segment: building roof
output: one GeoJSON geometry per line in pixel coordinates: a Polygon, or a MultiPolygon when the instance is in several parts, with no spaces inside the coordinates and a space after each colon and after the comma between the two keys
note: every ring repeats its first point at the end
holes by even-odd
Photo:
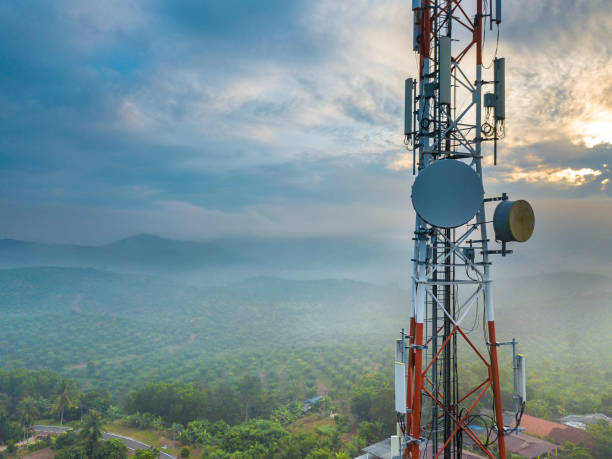
{"type": "MultiPolygon", "coordinates": [[[[391,459],[391,439],[388,438],[384,440],[369,446],[362,449],[366,454],[354,459],[391,459]]],[[[424,459],[431,459],[435,456],[432,451],[432,445],[428,444],[425,448],[421,446],[420,458],[424,459]]],[[[466,450],[462,450],[462,457],[465,459],[485,459],[484,457],[466,450]]]]}
{"type": "Polygon", "coordinates": [[[560,419],[559,418],[559,422],[566,425],[573,425],[569,423],[579,423],[585,425],[596,424],[599,420],[604,420],[612,424],[612,418],[609,417],[601,413],[594,413],[592,414],[577,415],[575,414],[566,416],[560,419]]]}
{"type": "Polygon", "coordinates": [[[520,427],[524,429],[525,433],[535,435],[549,439],[558,445],[562,445],[568,441],[574,443],[590,443],[592,437],[582,430],[572,427],[524,414],[522,417],[520,427]]]}
{"type": "Polygon", "coordinates": [[[550,442],[521,433],[519,434],[510,434],[505,437],[507,450],[512,453],[517,454],[525,458],[530,459],[537,458],[548,453],[556,450],[559,446],[550,442]]]}
{"type": "Polygon", "coordinates": [[[377,458],[386,459],[391,459],[391,440],[389,437],[379,442],[369,446],[362,449],[362,451],[368,453],[373,456],[377,458]]]}

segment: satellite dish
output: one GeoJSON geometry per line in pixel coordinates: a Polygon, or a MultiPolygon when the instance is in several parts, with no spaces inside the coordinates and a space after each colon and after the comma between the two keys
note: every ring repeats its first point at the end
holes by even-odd
{"type": "Polygon", "coordinates": [[[461,161],[453,160],[439,160],[420,171],[412,187],[412,203],[418,215],[430,225],[445,228],[451,228],[463,225],[474,217],[483,203],[484,192],[480,176],[469,166],[461,161]]]}

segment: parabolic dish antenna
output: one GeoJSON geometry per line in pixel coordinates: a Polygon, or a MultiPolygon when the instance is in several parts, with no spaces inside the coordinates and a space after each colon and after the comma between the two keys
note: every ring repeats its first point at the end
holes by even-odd
{"type": "Polygon", "coordinates": [[[463,225],[474,217],[483,203],[484,192],[480,176],[468,165],[460,161],[451,159],[449,160],[439,160],[420,171],[412,187],[412,202],[416,212],[424,220],[431,225],[444,228],[451,228],[463,225]]]}

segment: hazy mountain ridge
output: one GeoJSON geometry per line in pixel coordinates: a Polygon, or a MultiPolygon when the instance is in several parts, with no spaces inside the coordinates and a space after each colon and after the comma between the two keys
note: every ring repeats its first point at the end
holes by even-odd
{"type": "Polygon", "coordinates": [[[46,266],[73,267],[88,267],[107,270],[140,272],[176,276],[190,276],[190,280],[210,285],[226,283],[257,275],[301,277],[366,277],[369,281],[373,277],[385,277],[378,272],[401,271],[395,267],[405,265],[409,260],[408,248],[372,240],[359,239],[305,238],[284,239],[246,238],[220,239],[200,242],[175,240],[142,234],[99,246],[48,244],[5,239],[0,241],[0,268],[46,266]]]}
{"type": "Polygon", "coordinates": [[[107,267],[136,267],[192,269],[196,267],[247,262],[237,254],[224,249],[215,243],[170,240],[156,236],[143,234],[127,238],[100,246],[92,246],[61,244],[49,244],[5,239],[0,241],[0,262],[5,266],[41,266],[107,267]]]}

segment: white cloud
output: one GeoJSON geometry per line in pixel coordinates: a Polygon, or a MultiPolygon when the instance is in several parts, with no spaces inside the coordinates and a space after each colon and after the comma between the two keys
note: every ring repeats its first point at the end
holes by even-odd
{"type": "Polygon", "coordinates": [[[77,49],[90,52],[101,46],[108,45],[117,38],[117,33],[130,33],[149,24],[152,18],[145,7],[146,3],[135,0],[106,0],[102,2],[96,1],[68,0],[65,5],[58,5],[66,21],[65,25],[73,29],[71,44],[77,49]]]}
{"type": "Polygon", "coordinates": [[[503,174],[506,181],[511,182],[524,181],[530,183],[544,182],[565,184],[571,186],[580,186],[592,182],[603,173],[601,170],[596,170],[589,168],[574,169],[570,168],[560,168],[540,167],[529,170],[517,167],[513,169],[508,173],[503,174]]]}

